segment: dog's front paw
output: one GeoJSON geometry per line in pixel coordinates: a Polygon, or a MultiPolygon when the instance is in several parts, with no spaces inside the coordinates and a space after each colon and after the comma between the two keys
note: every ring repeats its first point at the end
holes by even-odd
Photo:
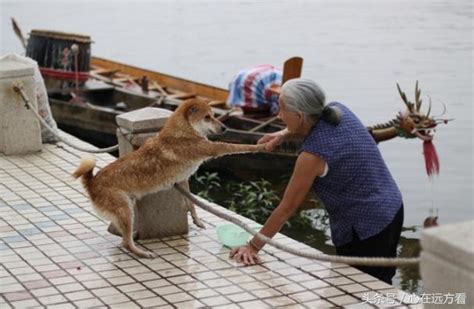
{"type": "Polygon", "coordinates": [[[139,254],[137,251],[137,255],[142,258],[147,258],[152,259],[158,256],[153,252],[151,251],[140,250],[139,254]]]}
{"type": "Polygon", "coordinates": [[[145,250],[143,250],[139,248],[134,245],[130,246],[126,246],[125,244],[125,247],[137,256],[141,258],[149,258],[151,259],[156,257],[156,254],[151,251],[145,250]]]}
{"type": "Polygon", "coordinates": [[[256,147],[256,151],[259,152],[263,152],[268,150],[266,148],[268,143],[262,143],[264,144],[259,144],[255,145],[256,147]]]}
{"type": "Polygon", "coordinates": [[[203,229],[206,229],[205,225],[204,225],[200,219],[195,219],[197,220],[193,220],[193,223],[197,226],[203,229]]]}
{"type": "Polygon", "coordinates": [[[144,258],[145,257],[146,258],[153,259],[157,257],[158,256],[154,253],[150,251],[146,251],[145,254],[144,258]]]}

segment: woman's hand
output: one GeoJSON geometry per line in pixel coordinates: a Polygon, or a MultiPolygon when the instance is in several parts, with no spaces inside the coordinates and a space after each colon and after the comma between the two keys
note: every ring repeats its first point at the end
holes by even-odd
{"type": "Polygon", "coordinates": [[[266,134],[261,138],[257,141],[257,144],[265,144],[265,150],[268,151],[272,151],[274,150],[276,146],[280,145],[283,141],[285,137],[288,132],[287,129],[285,129],[280,131],[272,133],[266,134]]]}
{"type": "Polygon", "coordinates": [[[258,253],[253,247],[249,245],[245,245],[240,247],[234,248],[230,251],[229,257],[235,259],[238,263],[242,263],[247,266],[250,265],[254,265],[260,263],[261,261],[258,255],[258,253]]]}

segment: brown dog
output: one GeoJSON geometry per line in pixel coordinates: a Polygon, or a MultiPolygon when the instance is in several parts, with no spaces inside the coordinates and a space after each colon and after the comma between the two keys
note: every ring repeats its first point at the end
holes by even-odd
{"type": "MultiPolygon", "coordinates": [[[[135,245],[132,237],[133,229],[133,208],[132,199],[141,197],[147,194],[170,188],[175,184],[187,180],[205,160],[227,154],[264,151],[265,144],[253,145],[231,144],[219,142],[212,142],[207,139],[208,135],[222,132],[224,125],[214,117],[211,109],[207,103],[200,100],[193,99],[187,101],[180,105],[167,121],[160,133],[146,141],[142,147],[135,151],[116,160],[101,170],[94,177],[95,158],[91,157],[82,159],[79,168],[72,174],[76,178],[82,177],[82,182],[88,194],[97,213],[106,219],[110,220],[119,229],[123,238],[122,242],[123,246],[138,256],[151,258],[155,254],[140,249],[135,245]]],[[[195,225],[203,226],[198,217],[192,204],[190,209],[195,225]]]]}

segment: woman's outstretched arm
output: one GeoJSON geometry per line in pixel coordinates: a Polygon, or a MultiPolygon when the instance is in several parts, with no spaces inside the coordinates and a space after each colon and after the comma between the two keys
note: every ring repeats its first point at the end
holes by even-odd
{"type": "MultiPolygon", "coordinates": [[[[292,176],[285,191],[283,198],[278,206],[272,213],[259,232],[270,238],[280,231],[283,226],[299,207],[304,200],[312,186],[315,178],[323,174],[325,165],[325,161],[313,154],[307,152],[303,152],[298,156],[292,176]]],[[[230,254],[230,257],[236,259],[238,262],[242,262],[247,265],[255,264],[256,260],[258,261],[256,254],[265,244],[254,236],[248,245],[233,249],[230,254]]]]}

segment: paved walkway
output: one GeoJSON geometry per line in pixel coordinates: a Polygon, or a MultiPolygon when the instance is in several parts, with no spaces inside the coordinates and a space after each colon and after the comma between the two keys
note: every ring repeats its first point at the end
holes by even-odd
{"type": "MultiPolygon", "coordinates": [[[[121,239],[106,232],[107,224],[93,212],[80,184],[70,176],[80,161],[80,154],[73,150],[52,145],[45,145],[41,153],[22,156],[0,156],[0,308],[46,307],[51,308],[98,307],[131,308],[145,307],[170,308],[216,307],[221,308],[251,308],[272,307],[311,308],[350,305],[356,308],[372,308],[364,299],[369,295],[397,293],[392,287],[347,265],[312,261],[290,255],[267,246],[262,254],[263,265],[243,267],[228,259],[229,249],[218,243],[215,229],[223,220],[197,209],[208,229],[202,230],[191,226],[187,235],[138,242],[144,247],[155,252],[160,257],[153,259],[138,259],[119,247],[121,239]]],[[[315,250],[279,234],[277,239],[296,248],[315,250]]],[[[114,160],[109,154],[97,155],[99,168],[114,160]]],[[[88,145],[68,135],[63,135],[75,143],[88,145]]]]}

